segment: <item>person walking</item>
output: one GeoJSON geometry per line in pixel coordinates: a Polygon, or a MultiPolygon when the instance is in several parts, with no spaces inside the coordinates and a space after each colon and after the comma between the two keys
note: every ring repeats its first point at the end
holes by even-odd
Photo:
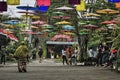
{"type": "Polygon", "coordinates": [[[20,47],[19,45],[14,54],[15,59],[16,58],[18,65],[18,71],[21,72],[27,72],[26,68],[27,64],[27,60],[28,52],[28,47],[26,46],[24,41],[22,41],[20,47]]]}
{"type": "Polygon", "coordinates": [[[63,66],[65,61],[68,66],[67,54],[66,56],[66,50],[62,49],[62,58],[63,62],[62,60],[63,64],[63,66]]]}
{"type": "Polygon", "coordinates": [[[3,62],[5,66],[6,58],[6,50],[5,46],[2,46],[1,51],[1,65],[3,62]]]}
{"type": "Polygon", "coordinates": [[[41,46],[40,45],[38,50],[39,60],[40,64],[42,60],[43,50],[41,46]]]}
{"type": "Polygon", "coordinates": [[[98,49],[98,53],[96,57],[97,61],[96,59],[96,66],[102,66],[102,63],[103,51],[101,46],[99,46],[98,49]]]}

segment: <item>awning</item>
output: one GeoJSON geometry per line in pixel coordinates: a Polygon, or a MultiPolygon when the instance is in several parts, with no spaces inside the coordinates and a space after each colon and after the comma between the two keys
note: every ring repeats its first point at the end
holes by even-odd
{"type": "Polygon", "coordinates": [[[63,45],[61,44],[69,45],[78,44],[78,42],[64,42],[52,41],[47,41],[46,44],[54,44],[63,45]]]}

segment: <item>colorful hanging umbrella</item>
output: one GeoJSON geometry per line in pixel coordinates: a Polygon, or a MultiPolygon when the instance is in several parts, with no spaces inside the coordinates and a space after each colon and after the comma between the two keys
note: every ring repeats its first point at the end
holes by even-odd
{"type": "Polygon", "coordinates": [[[18,11],[18,13],[22,13],[29,14],[37,14],[35,12],[27,11],[18,11]]]}
{"type": "Polygon", "coordinates": [[[83,25],[83,28],[90,29],[94,30],[92,29],[98,29],[99,27],[95,25],[89,24],[87,25],[83,25]]]}
{"type": "Polygon", "coordinates": [[[32,28],[36,28],[37,29],[39,27],[33,26],[30,27],[32,28]]]}
{"type": "Polygon", "coordinates": [[[86,14],[81,15],[84,16],[89,16],[87,17],[92,16],[101,16],[99,14],[93,13],[88,13],[86,14]]]}
{"type": "Polygon", "coordinates": [[[75,35],[75,33],[71,32],[63,32],[63,34],[70,35],[75,35]]]}
{"type": "Polygon", "coordinates": [[[70,19],[72,17],[68,16],[52,16],[52,18],[57,19],[70,19]]]}
{"type": "Polygon", "coordinates": [[[58,34],[54,36],[50,39],[54,41],[58,39],[67,39],[67,41],[72,41],[72,38],[68,35],[60,34],[58,34]]]}
{"type": "Polygon", "coordinates": [[[111,20],[109,21],[104,21],[99,24],[117,24],[118,22],[119,21],[111,20]]]}
{"type": "Polygon", "coordinates": [[[18,42],[18,38],[16,37],[12,34],[8,34],[8,37],[12,40],[18,42]]]}
{"type": "Polygon", "coordinates": [[[117,10],[115,10],[107,8],[108,9],[99,10],[95,11],[98,13],[105,14],[112,14],[119,13],[119,11],[117,10]]]}
{"type": "Polygon", "coordinates": [[[47,22],[43,21],[38,20],[38,21],[31,22],[31,24],[33,24],[38,25],[36,24],[41,25],[46,23],[47,22]]]}
{"type": "Polygon", "coordinates": [[[71,22],[66,21],[63,21],[55,23],[56,24],[71,24],[71,22]]]}
{"type": "Polygon", "coordinates": [[[55,10],[72,10],[75,9],[70,7],[64,6],[63,6],[61,7],[55,8],[55,10]]]}
{"type": "Polygon", "coordinates": [[[75,30],[75,28],[73,26],[69,25],[63,25],[62,28],[66,30],[75,30]]]}
{"type": "Polygon", "coordinates": [[[19,20],[11,20],[3,22],[5,24],[9,24],[14,25],[19,23],[19,20]]]}
{"type": "Polygon", "coordinates": [[[61,16],[65,15],[65,13],[58,11],[56,12],[52,12],[52,15],[56,15],[59,16],[57,15],[61,16]]]}
{"type": "Polygon", "coordinates": [[[35,7],[29,6],[18,6],[15,8],[28,11],[29,10],[35,11],[39,11],[39,9],[35,7]]]}

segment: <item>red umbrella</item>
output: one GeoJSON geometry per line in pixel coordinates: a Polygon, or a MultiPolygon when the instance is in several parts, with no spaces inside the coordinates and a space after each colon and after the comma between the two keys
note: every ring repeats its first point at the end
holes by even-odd
{"type": "Polygon", "coordinates": [[[18,42],[18,38],[13,35],[14,34],[9,34],[8,36],[10,39],[18,42]]]}
{"type": "Polygon", "coordinates": [[[117,24],[119,22],[115,20],[111,20],[109,21],[104,21],[99,24],[117,24]]]}
{"type": "Polygon", "coordinates": [[[83,28],[90,29],[98,29],[99,27],[95,25],[87,24],[89,25],[84,25],[83,28]]]}

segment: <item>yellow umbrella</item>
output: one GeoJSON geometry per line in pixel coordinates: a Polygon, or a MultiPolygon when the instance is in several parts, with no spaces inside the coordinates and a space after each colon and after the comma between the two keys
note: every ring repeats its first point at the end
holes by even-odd
{"type": "Polygon", "coordinates": [[[63,34],[70,35],[75,35],[75,33],[71,32],[63,32],[63,34]]]}
{"type": "Polygon", "coordinates": [[[7,24],[0,23],[1,26],[8,28],[14,28],[15,26],[7,24]]]}
{"type": "Polygon", "coordinates": [[[105,14],[112,14],[119,13],[119,11],[107,8],[108,9],[99,10],[95,11],[98,13],[105,14]]]}
{"type": "Polygon", "coordinates": [[[63,21],[55,23],[56,24],[71,24],[71,22],[66,21],[63,21]]]}
{"type": "Polygon", "coordinates": [[[93,13],[88,13],[86,14],[81,15],[83,16],[101,16],[99,14],[93,13]]]}
{"type": "Polygon", "coordinates": [[[34,15],[29,14],[27,15],[21,15],[23,19],[24,18],[30,18],[34,15]]]}
{"type": "Polygon", "coordinates": [[[37,16],[35,15],[31,17],[34,19],[39,19],[40,17],[41,16],[37,16]]]}
{"type": "Polygon", "coordinates": [[[37,29],[39,27],[33,26],[30,27],[32,28],[36,28],[37,29]]]}

